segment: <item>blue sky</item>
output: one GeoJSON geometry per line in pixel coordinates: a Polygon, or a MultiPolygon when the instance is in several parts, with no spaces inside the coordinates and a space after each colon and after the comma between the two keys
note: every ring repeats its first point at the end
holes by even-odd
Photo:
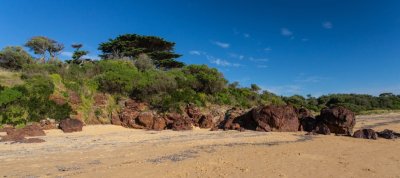
{"type": "Polygon", "coordinates": [[[400,93],[400,1],[394,0],[376,1],[368,0],[255,0],[223,0],[217,1],[213,0],[183,1],[174,0],[166,1],[162,0],[130,1],[116,0],[112,1],[78,0],[36,0],[0,0],[0,48],[10,45],[23,45],[31,36],[43,35],[59,41],[67,46],[61,58],[67,58],[72,49],[68,46],[73,43],[83,43],[85,49],[90,51],[90,55],[95,57],[99,54],[97,50],[98,44],[120,34],[131,33],[160,36],[170,41],[177,42],[176,51],[184,56],[178,59],[188,64],[206,64],[219,69],[231,82],[238,81],[243,86],[248,86],[254,82],[263,88],[281,95],[310,94],[316,96],[332,93],[363,93],[376,95],[383,92],[400,93]]]}

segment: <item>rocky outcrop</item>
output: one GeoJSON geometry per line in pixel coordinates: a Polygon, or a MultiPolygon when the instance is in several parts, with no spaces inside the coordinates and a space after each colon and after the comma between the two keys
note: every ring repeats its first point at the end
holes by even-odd
{"type": "Polygon", "coordinates": [[[310,111],[304,108],[300,108],[298,111],[298,116],[300,124],[298,130],[299,131],[313,132],[315,129],[317,122],[316,118],[313,115],[310,111]]]}
{"type": "Polygon", "coordinates": [[[400,133],[397,133],[392,130],[386,129],[380,132],[377,132],[377,135],[382,138],[389,139],[393,139],[400,138],[400,133]]]}
{"type": "Polygon", "coordinates": [[[322,110],[321,111],[319,118],[318,117],[319,122],[323,122],[329,129],[331,133],[334,133],[338,135],[346,135],[351,136],[353,132],[353,128],[356,123],[355,116],[355,114],[351,111],[343,107],[339,106],[333,106],[335,107],[326,108],[322,110]]]}
{"type": "MultiPolygon", "coordinates": [[[[30,138],[28,139],[24,137],[28,137],[43,136],[46,134],[45,133],[42,128],[38,125],[36,124],[32,124],[34,125],[29,125],[23,128],[19,129],[7,129],[7,134],[6,136],[2,136],[1,141],[8,141],[24,143],[37,143],[38,140],[33,138],[30,138]]],[[[45,140],[41,141],[42,142],[45,140]]]]}
{"type": "Polygon", "coordinates": [[[77,119],[73,119],[67,118],[69,119],[65,119],[59,122],[59,128],[65,133],[77,132],[82,131],[83,123],[83,122],[77,119]]]}
{"type": "Polygon", "coordinates": [[[166,115],[166,119],[168,124],[167,127],[168,129],[172,129],[172,130],[176,131],[193,130],[192,123],[191,119],[183,115],[176,113],[171,113],[166,115]]]}
{"type": "Polygon", "coordinates": [[[372,129],[360,129],[362,130],[358,130],[354,132],[353,137],[356,138],[371,139],[372,139],[376,140],[378,136],[376,132],[372,129]]]}
{"type": "Polygon", "coordinates": [[[247,124],[247,128],[251,127],[255,123],[257,131],[264,131],[268,132],[272,131],[285,132],[293,132],[298,131],[299,125],[299,121],[296,110],[293,106],[280,106],[268,105],[270,106],[259,107],[252,110],[252,119],[255,121],[247,124]]]}
{"type": "Polygon", "coordinates": [[[211,115],[202,115],[200,119],[199,120],[198,124],[200,128],[212,128],[214,127],[213,116],[211,115]]]}

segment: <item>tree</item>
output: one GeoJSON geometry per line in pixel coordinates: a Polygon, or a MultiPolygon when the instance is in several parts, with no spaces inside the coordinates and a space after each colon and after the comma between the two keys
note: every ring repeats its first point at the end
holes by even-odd
{"type": "Polygon", "coordinates": [[[63,44],[59,43],[58,42],[47,37],[41,36],[35,36],[37,37],[33,37],[24,45],[27,47],[36,54],[41,55],[41,59],[44,63],[46,60],[46,53],[50,54],[49,55],[49,57],[48,61],[53,61],[55,58],[64,48],[63,44]]]}
{"type": "Polygon", "coordinates": [[[251,84],[251,89],[253,92],[257,92],[258,93],[261,89],[258,85],[254,84],[251,84]]]}
{"type": "Polygon", "coordinates": [[[78,61],[82,58],[81,57],[86,55],[90,52],[82,50],[79,49],[83,47],[83,45],[81,44],[75,44],[71,45],[75,50],[72,57],[73,60],[78,61]]]}
{"type": "Polygon", "coordinates": [[[22,47],[16,46],[10,46],[2,49],[2,51],[0,51],[0,67],[16,70],[22,69],[23,65],[26,64],[32,63],[32,58],[22,47]]]}
{"type": "Polygon", "coordinates": [[[135,34],[124,34],[126,35],[121,35],[114,39],[111,39],[107,42],[101,43],[98,49],[104,53],[100,56],[104,59],[119,59],[126,58],[133,59],[137,58],[141,54],[146,54],[153,60],[156,67],[169,69],[172,68],[180,68],[184,66],[184,63],[175,60],[181,56],[181,55],[174,53],[174,49],[175,43],[166,41],[162,38],[153,36],[143,36],[135,34]]]}

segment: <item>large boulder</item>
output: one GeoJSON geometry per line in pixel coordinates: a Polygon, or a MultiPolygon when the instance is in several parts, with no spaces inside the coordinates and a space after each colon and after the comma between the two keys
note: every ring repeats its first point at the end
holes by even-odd
{"type": "Polygon", "coordinates": [[[355,114],[351,111],[350,110],[340,106],[335,106],[333,107],[322,109],[319,117],[324,124],[328,127],[331,133],[334,133],[338,135],[346,135],[351,136],[353,132],[353,128],[356,123],[355,114]]]}
{"type": "Polygon", "coordinates": [[[280,106],[271,105],[267,106],[264,106],[252,109],[252,118],[254,122],[246,122],[245,128],[253,128],[255,125],[257,131],[264,131],[268,132],[272,131],[287,132],[293,132],[298,131],[299,125],[299,121],[298,116],[296,110],[293,106],[285,105],[287,106],[280,106]]]}
{"type": "Polygon", "coordinates": [[[305,108],[300,108],[298,111],[298,116],[300,124],[299,125],[299,129],[297,130],[302,131],[310,132],[314,131],[317,123],[317,121],[316,119],[310,111],[305,108]]]}
{"type": "Polygon", "coordinates": [[[180,114],[176,113],[170,113],[166,115],[167,128],[175,131],[192,130],[193,128],[192,123],[190,119],[180,114]]]}
{"type": "Polygon", "coordinates": [[[240,130],[241,128],[241,126],[246,125],[245,121],[251,121],[251,119],[248,119],[247,116],[249,116],[249,113],[242,109],[238,108],[232,108],[227,111],[225,115],[225,119],[224,121],[220,123],[220,128],[224,129],[225,130],[240,130]]]}
{"type": "Polygon", "coordinates": [[[136,119],[136,124],[144,128],[145,129],[152,129],[154,122],[154,117],[152,113],[150,112],[143,112],[141,113],[140,113],[136,119]]]}
{"type": "Polygon", "coordinates": [[[386,139],[395,139],[400,137],[400,133],[397,133],[392,130],[386,129],[384,131],[378,132],[377,133],[378,136],[386,139]]]}
{"type": "Polygon", "coordinates": [[[167,125],[165,119],[161,117],[154,117],[153,125],[152,128],[153,130],[157,130],[158,131],[163,130],[165,129],[167,125]]]}
{"type": "Polygon", "coordinates": [[[210,128],[214,127],[213,116],[211,115],[202,115],[200,119],[199,120],[199,127],[202,128],[210,128]]]}
{"type": "Polygon", "coordinates": [[[372,139],[376,140],[377,138],[378,137],[376,132],[372,129],[361,129],[363,130],[358,130],[354,132],[353,137],[356,138],[371,139],[372,139]]]}
{"type": "Polygon", "coordinates": [[[77,119],[72,119],[68,118],[68,119],[61,120],[59,124],[59,128],[65,133],[68,133],[82,131],[83,123],[83,122],[77,119]]]}

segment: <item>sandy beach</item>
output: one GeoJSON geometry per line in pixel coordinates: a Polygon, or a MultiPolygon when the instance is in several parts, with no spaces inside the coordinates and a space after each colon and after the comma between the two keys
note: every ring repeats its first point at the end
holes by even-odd
{"type": "MultiPolygon", "coordinates": [[[[129,129],[118,126],[106,125],[93,125],[84,127],[82,132],[65,134],[60,130],[46,130],[47,135],[42,137],[46,142],[31,144],[0,142],[0,177],[7,177],[400,177],[400,140],[389,140],[383,139],[373,140],[357,139],[348,137],[329,135],[306,136],[304,132],[286,133],[271,132],[267,133],[250,131],[241,132],[235,131],[208,131],[208,129],[195,129],[191,131],[178,132],[169,130],[163,131],[150,131],[129,129]]],[[[392,114],[365,116],[358,116],[356,128],[372,128],[378,131],[388,128],[400,132],[400,113],[392,114]]]]}

